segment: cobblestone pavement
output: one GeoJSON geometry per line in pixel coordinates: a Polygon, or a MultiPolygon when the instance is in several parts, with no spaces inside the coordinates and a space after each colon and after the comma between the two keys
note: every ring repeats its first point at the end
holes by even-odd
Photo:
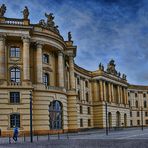
{"type": "Polygon", "coordinates": [[[131,129],[125,129],[121,131],[110,131],[108,137],[105,133],[105,130],[93,130],[84,132],[65,134],[58,135],[42,136],[34,136],[33,141],[34,139],[34,143],[30,143],[30,138],[28,137],[19,137],[18,141],[19,142],[15,143],[11,139],[11,144],[9,144],[9,138],[0,138],[0,148],[10,148],[8,147],[17,148],[49,148],[47,147],[56,148],[105,148],[148,148],[148,128],[144,128],[143,132],[140,128],[133,128],[131,129]]]}

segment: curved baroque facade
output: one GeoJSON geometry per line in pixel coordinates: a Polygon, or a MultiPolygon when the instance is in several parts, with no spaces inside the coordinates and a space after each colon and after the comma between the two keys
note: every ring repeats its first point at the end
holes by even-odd
{"type": "Polygon", "coordinates": [[[47,22],[43,20],[36,24],[31,24],[28,16],[24,14],[24,19],[7,18],[1,15],[0,20],[0,128],[2,132],[2,135],[8,135],[12,130],[14,126],[18,126],[23,133],[28,133],[30,129],[30,94],[32,95],[33,105],[33,132],[40,134],[45,134],[55,132],[66,132],[77,131],[83,129],[98,128],[102,128],[106,127],[106,111],[105,106],[107,103],[107,119],[109,128],[124,126],[139,126],[142,122],[141,118],[143,115],[143,124],[148,125],[147,108],[147,97],[148,87],[131,85],[127,82],[125,73],[121,77],[121,74],[115,70],[115,63],[112,59],[107,66],[107,71],[101,63],[96,71],[88,71],[80,67],[74,63],[77,47],[72,43],[70,31],[68,34],[68,41],[64,41],[63,37],[61,36],[57,27],[54,22],[52,14],[46,14],[47,22]]]}

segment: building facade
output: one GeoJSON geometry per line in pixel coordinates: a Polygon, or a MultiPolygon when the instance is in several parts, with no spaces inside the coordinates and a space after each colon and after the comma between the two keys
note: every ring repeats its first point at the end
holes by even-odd
{"type": "Polygon", "coordinates": [[[43,134],[58,132],[76,132],[80,130],[94,128],[102,128],[106,127],[106,110],[105,106],[107,103],[107,123],[109,128],[122,126],[126,127],[133,126],[140,126],[143,118],[143,123],[145,126],[148,122],[147,111],[147,97],[148,87],[131,85],[127,82],[125,74],[121,75],[115,68],[115,63],[113,59],[108,63],[106,71],[101,63],[96,71],[88,71],[80,67],[74,63],[77,47],[73,44],[70,31],[68,34],[68,39],[66,42],[60,34],[58,28],[55,24],[53,14],[45,14],[47,21],[42,19],[36,24],[31,24],[28,18],[29,14],[29,11],[27,7],[23,10],[23,19],[7,18],[4,15],[6,10],[2,4],[0,14],[0,127],[3,136],[10,134],[15,126],[19,127],[20,131],[23,133],[29,133],[30,127],[30,96],[32,96],[33,126],[34,133],[43,134]]]}

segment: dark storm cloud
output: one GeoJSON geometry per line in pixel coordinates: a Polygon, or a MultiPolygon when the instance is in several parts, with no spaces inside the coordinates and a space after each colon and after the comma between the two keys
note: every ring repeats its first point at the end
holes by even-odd
{"type": "Polygon", "coordinates": [[[7,0],[4,0],[0,3],[6,3],[7,7],[6,17],[22,17],[22,14],[20,12],[26,4],[30,10],[30,16],[31,22],[36,23],[41,19],[44,18],[44,12],[53,12],[55,16],[55,21],[58,26],[59,24],[60,31],[66,40],[67,38],[67,32],[70,31],[72,32],[74,42],[78,47],[77,56],[75,60],[77,64],[89,70],[96,70],[100,61],[106,66],[108,62],[111,58],[115,59],[117,67],[117,70],[121,71],[121,73],[126,73],[128,77],[129,83],[143,84],[148,85],[148,69],[147,71],[148,63],[148,1],[146,0],[80,0],[42,0],[44,1],[36,0],[29,1],[27,0],[15,0],[11,1],[7,0]]]}

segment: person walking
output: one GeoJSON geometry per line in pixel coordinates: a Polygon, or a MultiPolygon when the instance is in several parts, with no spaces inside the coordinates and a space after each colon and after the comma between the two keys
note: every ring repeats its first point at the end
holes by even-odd
{"type": "Polygon", "coordinates": [[[13,139],[16,143],[17,141],[17,140],[19,132],[17,127],[15,127],[13,133],[13,139]]]}

